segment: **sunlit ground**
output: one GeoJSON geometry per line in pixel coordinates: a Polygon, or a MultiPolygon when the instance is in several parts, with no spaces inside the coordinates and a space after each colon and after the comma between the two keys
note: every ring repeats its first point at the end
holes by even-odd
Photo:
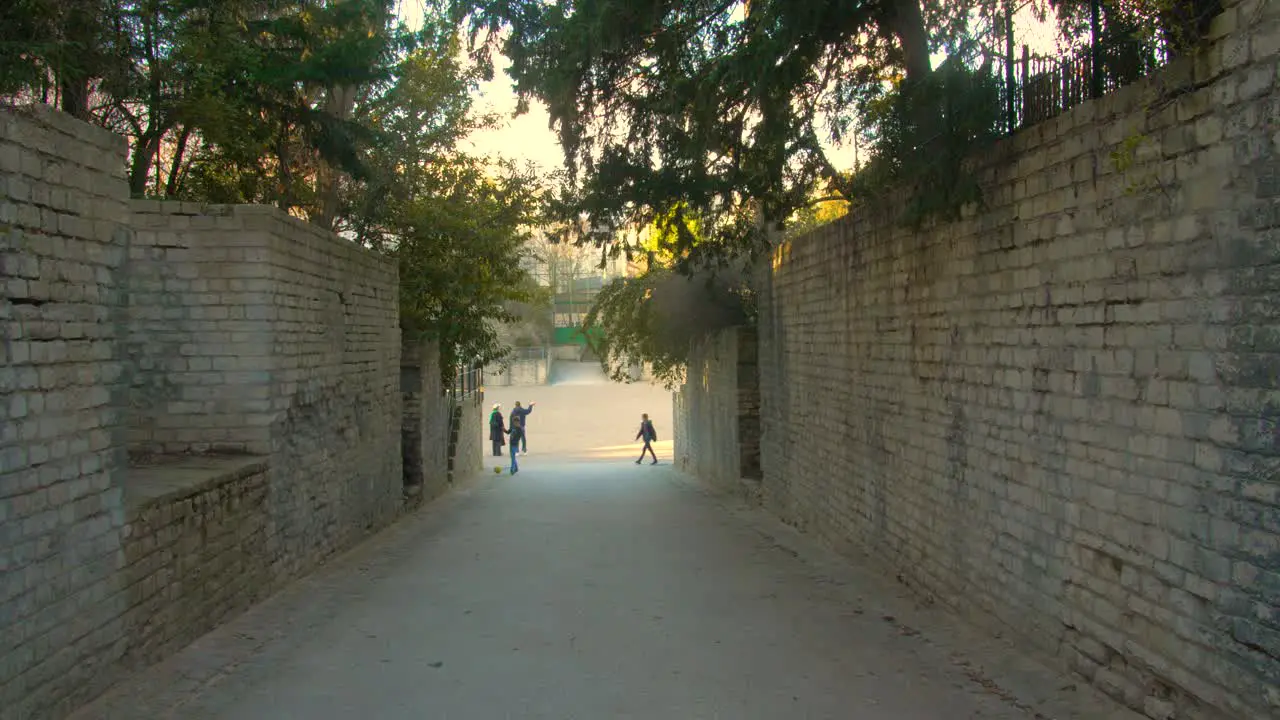
{"type": "MultiPolygon", "coordinates": [[[[527,405],[531,400],[538,403],[529,419],[529,456],[520,459],[522,466],[546,461],[632,462],[639,456],[642,444],[634,439],[638,431],[642,413],[649,413],[660,437],[654,448],[661,462],[670,463],[672,450],[672,395],[660,387],[642,383],[623,385],[608,382],[602,378],[595,382],[582,382],[582,373],[574,373],[574,384],[537,386],[485,388],[486,406],[502,403],[504,415],[508,415],[516,399],[527,405]]],[[[493,466],[498,459],[491,457],[486,424],[484,449],[486,466],[493,466]]]]}

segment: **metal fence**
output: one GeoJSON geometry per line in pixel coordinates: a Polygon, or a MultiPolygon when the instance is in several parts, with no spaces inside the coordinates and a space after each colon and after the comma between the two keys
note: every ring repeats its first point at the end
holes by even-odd
{"type": "Polygon", "coordinates": [[[1163,66],[1168,59],[1162,54],[1126,54],[1099,44],[1086,46],[1057,56],[1032,53],[1027,46],[1023,46],[1019,57],[1002,59],[994,65],[1002,78],[1003,131],[1011,132],[1051,119],[1091,99],[1097,98],[1139,80],[1163,66]]]}
{"type": "Polygon", "coordinates": [[[476,363],[469,363],[458,369],[455,375],[455,380],[449,392],[455,401],[462,400],[474,396],[482,390],[484,382],[484,368],[476,363]]]}
{"type": "Polygon", "coordinates": [[[1135,10],[1109,0],[1093,0],[1080,6],[1075,32],[1067,33],[1051,20],[1033,29],[1023,26],[1020,37],[1015,27],[1015,0],[1009,0],[1004,11],[986,19],[986,29],[978,31],[974,38],[1001,84],[1001,131],[1008,133],[1051,119],[1091,99],[1098,98],[1152,74],[1179,54],[1174,45],[1186,49],[1195,45],[1194,38],[1220,10],[1215,2],[1182,3],[1201,15],[1181,19],[1176,27],[1162,27],[1160,18],[1138,15],[1135,10]]]}

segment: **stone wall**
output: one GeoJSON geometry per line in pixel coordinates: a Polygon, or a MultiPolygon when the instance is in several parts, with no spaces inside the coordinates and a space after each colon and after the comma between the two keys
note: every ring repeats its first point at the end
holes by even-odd
{"type": "Polygon", "coordinates": [[[326,556],[352,544],[371,529],[383,526],[395,517],[402,504],[400,360],[401,340],[398,324],[398,275],[395,263],[305,223],[277,212],[239,208],[249,229],[268,233],[273,286],[268,328],[278,347],[271,378],[271,490],[269,500],[280,543],[277,574],[288,578],[304,572],[326,556]]]}
{"type": "Polygon", "coordinates": [[[850,552],[868,552],[919,591],[978,619],[992,619],[1061,656],[1090,681],[1153,718],[1255,718],[1280,716],[1280,481],[1277,477],[1280,256],[1280,95],[1277,91],[1280,2],[1232,2],[1213,27],[1218,38],[1204,55],[1008,139],[985,174],[987,207],[956,222],[913,234],[877,211],[861,212],[778,249],[762,286],[761,343],[763,502],[783,518],[850,552]]]}
{"type": "Polygon", "coordinates": [[[474,475],[482,469],[485,453],[491,449],[488,440],[488,410],[485,405],[484,392],[476,392],[457,399],[455,413],[456,423],[451,444],[452,454],[450,460],[450,482],[460,482],[474,475]]]}
{"type": "Polygon", "coordinates": [[[130,450],[136,454],[223,451],[271,456],[269,489],[278,577],[294,577],[337,549],[350,545],[365,529],[385,525],[401,508],[403,493],[400,446],[401,418],[397,277],[394,263],[269,207],[133,202],[135,237],[126,271],[128,290],[130,406],[130,450]]]}
{"type": "Polygon", "coordinates": [[[278,586],[272,576],[270,555],[262,551],[270,542],[271,526],[267,501],[269,480],[268,463],[258,457],[167,457],[153,465],[131,467],[125,490],[128,534],[123,544],[124,566],[121,572],[130,608],[126,617],[127,665],[132,668],[144,667],[182,648],[266,596],[278,586]]]}
{"type": "Polygon", "coordinates": [[[550,365],[553,361],[549,352],[541,357],[527,357],[514,359],[506,366],[499,364],[491,365],[485,369],[486,385],[494,387],[524,386],[543,385],[548,384],[550,365]]]}
{"type": "Polygon", "coordinates": [[[694,345],[689,357],[686,381],[675,394],[673,439],[676,466],[723,491],[746,494],[748,498],[755,499],[760,477],[759,452],[759,389],[756,363],[757,339],[755,331],[745,328],[735,328],[721,332],[694,345]]]}
{"type": "Polygon", "coordinates": [[[406,495],[411,504],[426,502],[442,494],[449,487],[449,450],[450,430],[453,413],[453,403],[444,391],[441,376],[438,345],[433,342],[421,342],[405,340],[401,361],[401,387],[403,404],[402,444],[404,483],[406,495]]]}
{"type": "Polygon", "coordinates": [[[0,385],[0,637],[0,718],[60,718],[138,664],[157,660],[395,517],[402,505],[397,268],[394,263],[268,208],[127,202],[123,140],[49,110],[0,111],[0,385]]]}
{"type": "Polygon", "coordinates": [[[271,453],[270,426],[273,412],[271,380],[276,350],[270,322],[275,290],[267,230],[249,227],[245,216],[256,211],[264,220],[271,212],[266,208],[209,207],[196,203],[132,202],[134,231],[127,268],[129,333],[126,348],[130,398],[128,423],[130,451],[136,454],[220,451],[271,453]]]}
{"type": "Polygon", "coordinates": [[[56,717],[103,689],[123,649],[122,626],[125,604],[116,572],[124,519],[121,490],[124,469],[122,347],[125,332],[121,302],[127,239],[123,139],[55,113],[36,109],[22,114],[0,111],[0,361],[0,584],[0,719],[56,717]]]}
{"type": "Polygon", "coordinates": [[[582,362],[586,345],[569,344],[571,345],[553,345],[550,350],[550,355],[552,362],[559,360],[570,362],[582,362]]]}

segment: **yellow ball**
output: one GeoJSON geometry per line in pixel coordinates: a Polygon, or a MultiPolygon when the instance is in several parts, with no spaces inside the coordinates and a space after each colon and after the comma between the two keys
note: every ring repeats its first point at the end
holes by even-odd
{"type": "Polygon", "coordinates": [[[493,470],[495,474],[501,474],[502,470],[500,466],[494,466],[493,470]]]}

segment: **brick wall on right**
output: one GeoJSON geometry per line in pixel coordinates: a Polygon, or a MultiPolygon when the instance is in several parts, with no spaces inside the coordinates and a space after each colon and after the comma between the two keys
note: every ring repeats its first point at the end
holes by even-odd
{"type": "Polygon", "coordinates": [[[746,499],[753,501],[760,474],[759,453],[759,391],[756,361],[758,341],[755,332],[748,328],[729,328],[693,344],[688,358],[686,379],[673,396],[674,407],[672,435],[674,442],[674,458],[678,468],[697,477],[719,491],[745,495],[746,499]]]}
{"type": "Polygon", "coordinates": [[[1280,203],[1280,2],[1231,2],[1214,26],[1217,39],[1202,56],[1006,140],[985,178],[987,205],[956,222],[913,233],[886,214],[860,212],[778,249],[762,284],[760,342],[763,496],[767,508],[845,551],[870,554],[921,592],[975,618],[1013,628],[1125,703],[1153,718],[1280,718],[1280,203]]]}

